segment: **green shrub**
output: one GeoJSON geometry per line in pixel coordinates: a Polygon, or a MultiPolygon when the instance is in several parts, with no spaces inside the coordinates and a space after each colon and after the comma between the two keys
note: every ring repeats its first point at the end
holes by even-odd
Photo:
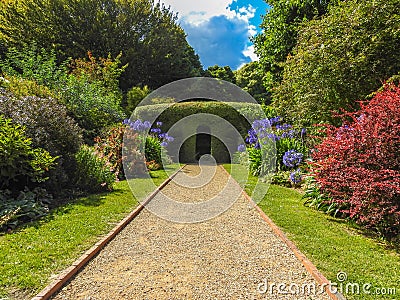
{"type": "Polygon", "coordinates": [[[77,167],[75,180],[77,185],[82,189],[88,192],[97,192],[107,190],[112,190],[114,184],[116,180],[116,175],[112,171],[109,164],[105,158],[100,156],[96,153],[94,149],[86,145],[83,145],[78,152],[75,157],[76,157],[77,167]]]}
{"type": "Polygon", "coordinates": [[[9,48],[5,55],[5,59],[0,61],[0,69],[2,73],[7,75],[21,78],[37,82],[38,84],[46,86],[50,88],[54,88],[59,85],[60,81],[67,76],[67,61],[61,64],[57,64],[57,59],[54,51],[48,51],[44,49],[40,49],[34,44],[30,44],[19,50],[15,48],[9,48]]]}
{"type": "Polygon", "coordinates": [[[52,98],[41,98],[33,96],[17,97],[0,88],[0,113],[11,119],[15,122],[25,127],[27,136],[32,139],[32,146],[36,148],[42,148],[46,150],[53,156],[59,156],[55,169],[51,171],[50,179],[47,185],[53,189],[61,190],[62,187],[69,183],[74,171],[74,155],[78,150],[82,143],[81,130],[74,120],[68,116],[66,107],[52,98]]]}
{"type": "Polygon", "coordinates": [[[94,137],[100,134],[103,128],[123,119],[125,115],[121,109],[122,94],[118,86],[118,79],[125,67],[119,68],[120,61],[118,56],[114,61],[110,58],[97,60],[89,54],[89,61],[75,60],[70,64],[71,70],[67,67],[69,60],[57,66],[55,52],[39,49],[34,45],[19,50],[14,48],[10,49],[4,60],[0,62],[0,67],[5,76],[13,78],[6,86],[8,90],[19,96],[37,96],[47,98],[54,95],[62,103],[66,106],[69,112],[83,129],[84,136],[87,143],[92,143],[94,137]],[[18,79],[24,79],[20,82],[14,82],[18,79]]]}
{"type": "Polygon", "coordinates": [[[152,136],[148,136],[146,139],[145,152],[146,161],[149,162],[153,161],[157,164],[161,166],[162,164],[162,148],[160,140],[157,138],[152,136]]]}
{"type": "Polygon", "coordinates": [[[59,92],[60,97],[79,124],[84,130],[84,135],[86,143],[92,143],[94,137],[98,136],[101,132],[102,129],[115,123],[123,119],[124,115],[120,106],[122,96],[111,92],[105,88],[101,82],[97,81],[89,82],[88,77],[84,76],[77,77],[73,75],[70,75],[64,84],[64,86],[59,92]]]}
{"type": "Polygon", "coordinates": [[[53,157],[45,150],[41,148],[33,148],[31,139],[26,137],[24,128],[20,125],[12,123],[10,119],[7,119],[0,115],[0,189],[10,189],[15,193],[21,190],[26,186],[33,186],[46,180],[50,168],[54,167],[57,157],[53,157]]]}

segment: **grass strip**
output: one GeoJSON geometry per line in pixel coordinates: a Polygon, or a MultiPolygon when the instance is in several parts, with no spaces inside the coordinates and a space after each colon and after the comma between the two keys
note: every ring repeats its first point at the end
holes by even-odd
{"type": "MultiPolygon", "coordinates": [[[[0,297],[6,297],[10,299],[19,299],[29,298],[46,286],[54,276],[70,265],[85,251],[98,241],[100,236],[107,233],[121,220],[139,204],[133,196],[126,181],[117,182],[114,192],[92,195],[78,199],[54,210],[46,217],[38,221],[28,224],[14,232],[0,236],[0,297]]],[[[169,177],[164,170],[150,172],[154,183],[158,186],[169,177]]],[[[143,179],[138,179],[136,184],[140,185],[149,186],[143,179]]]]}
{"type": "MultiPolygon", "coordinates": [[[[367,237],[343,220],[333,218],[321,212],[314,210],[303,205],[302,195],[298,191],[275,185],[271,185],[262,201],[258,204],[261,208],[287,236],[314,264],[328,280],[337,284],[338,290],[348,299],[400,299],[400,254],[378,240],[367,237]],[[339,272],[346,272],[347,278],[342,284],[336,277],[339,272]],[[365,284],[365,288],[366,292],[362,289],[365,284]],[[356,291],[359,286],[359,293],[356,291]]],[[[256,177],[249,175],[245,187],[246,193],[251,194],[257,181],[256,177]]],[[[226,169],[230,172],[231,167],[225,164],[226,169]]],[[[243,166],[243,172],[248,172],[243,166]]],[[[265,190],[269,186],[265,184],[265,190]]]]}

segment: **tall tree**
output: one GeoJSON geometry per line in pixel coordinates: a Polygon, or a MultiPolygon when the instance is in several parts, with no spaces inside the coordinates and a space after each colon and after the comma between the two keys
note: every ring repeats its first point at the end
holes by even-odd
{"type": "Polygon", "coordinates": [[[283,79],[282,83],[274,93],[274,104],[282,114],[287,116],[292,122],[307,124],[322,122],[329,122],[334,123],[340,120],[332,118],[332,111],[340,112],[341,109],[354,110],[358,108],[357,101],[365,98],[380,87],[384,81],[400,72],[400,58],[399,54],[400,36],[400,19],[399,0],[347,0],[336,6],[323,18],[319,20],[314,20],[304,25],[300,32],[296,48],[285,64],[283,79]]]}
{"type": "Polygon", "coordinates": [[[262,82],[263,82],[263,73],[261,69],[258,61],[254,61],[246,64],[238,70],[234,72],[237,85],[254,97],[259,103],[269,104],[270,100],[270,93],[268,93],[262,82]]]}
{"type": "Polygon", "coordinates": [[[260,27],[263,29],[262,33],[256,35],[253,41],[255,45],[255,49],[260,61],[264,74],[264,84],[268,91],[271,91],[276,84],[280,82],[282,78],[283,64],[290,53],[296,44],[298,35],[299,25],[306,21],[322,16],[327,12],[328,6],[332,3],[336,3],[340,0],[264,0],[269,4],[270,8],[267,12],[260,27]]]}
{"type": "Polygon", "coordinates": [[[35,42],[39,47],[56,49],[60,60],[70,57],[75,58],[85,57],[87,52],[91,51],[96,57],[107,57],[109,53],[114,58],[122,51],[121,60],[123,64],[129,64],[121,80],[121,87],[126,90],[134,85],[147,84],[153,89],[174,80],[199,75],[202,69],[199,59],[187,42],[185,32],[177,23],[177,17],[170,9],[159,3],[155,3],[151,0],[54,0],[50,1],[42,0],[28,0],[24,1],[10,0],[2,2],[0,13],[0,35],[8,46],[20,47],[24,44],[35,42]]]}
{"type": "Polygon", "coordinates": [[[211,77],[227,81],[228,82],[235,83],[235,76],[233,72],[230,67],[231,66],[226,66],[222,67],[222,66],[215,65],[207,68],[205,75],[207,77],[211,77]]]}

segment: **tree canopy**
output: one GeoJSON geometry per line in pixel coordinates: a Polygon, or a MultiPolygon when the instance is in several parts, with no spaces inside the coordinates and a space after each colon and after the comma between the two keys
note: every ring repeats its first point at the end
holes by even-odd
{"type": "Polygon", "coordinates": [[[254,38],[255,49],[260,61],[264,74],[263,83],[270,92],[275,85],[280,82],[282,78],[283,65],[288,55],[296,45],[298,32],[300,25],[304,22],[325,15],[330,4],[340,0],[265,0],[271,8],[267,12],[260,27],[263,31],[254,38]]]}
{"type": "Polygon", "coordinates": [[[234,72],[235,74],[236,84],[251,95],[260,103],[268,104],[270,101],[270,93],[267,92],[263,84],[263,74],[262,70],[258,61],[254,61],[246,64],[238,70],[234,72]]]}
{"type": "Polygon", "coordinates": [[[321,122],[328,122],[335,123],[336,119],[332,118],[332,111],[340,112],[341,109],[354,110],[358,108],[357,101],[362,100],[382,86],[383,82],[400,71],[399,47],[400,43],[400,13],[398,0],[377,0],[373,1],[365,0],[343,1],[331,9],[325,17],[305,23],[301,28],[293,54],[289,56],[284,66],[283,81],[274,93],[274,104],[280,113],[297,123],[310,124],[321,122]]]}
{"type": "Polygon", "coordinates": [[[186,77],[199,76],[202,69],[199,59],[192,47],[187,43],[185,32],[177,23],[177,16],[170,9],[159,3],[155,3],[151,0],[55,0],[51,1],[41,0],[30,0],[24,1],[11,0],[2,2],[0,12],[0,45],[19,48],[26,44],[34,42],[40,47],[48,49],[55,49],[60,60],[70,57],[75,59],[87,56],[89,50],[97,57],[117,56],[122,53],[121,62],[128,65],[121,79],[121,87],[125,90],[137,85],[147,85],[153,89],[169,82],[186,77]]]}

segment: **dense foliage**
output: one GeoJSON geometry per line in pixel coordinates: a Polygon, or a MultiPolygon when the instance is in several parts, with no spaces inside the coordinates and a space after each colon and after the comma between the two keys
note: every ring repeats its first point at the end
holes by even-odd
{"type": "Polygon", "coordinates": [[[260,27],[264,30],[254,38],[255,50],[260,59],[260,65],[263,71],[263,83],[269,92],[281,81],[282,77],[283,64],[286,60],[287,56],[291,53],[297,41],[297,37],[300,25],[304,22],[324,15],[327,11],[329,4],[339,2],[336,0],[302,0],[304,1],[292,0],[287,1],[279,0],[266,0],[271,8],[267,12],[260,27]]]}
{"type": "Polygon", "coordinates": [[[96,59],[89,51],[87,59],[78,59],[58,65],[54,51],[49,52],[43,49],[39,49],[34,45],[24,47],[21,52],[14,48],[10,48],[4,60],[0,62],[0,69],[8,76],[13,76],[6,86],[8,90],[17,90],[17,94],[35,95],[39,96],[48,95],[56,98],[66,106],[69,112],[84,130],[83,133],[87,143],[100,133],[103,128],[123,119],[124,115],[121,106],[122,94],[119,88],[119,77],[124,71],[125,67],[120,67],[121,63],[118,55],[113,61],[112,57],[96,59]],[[28,87],[26,83],[16,82],[12,78],[24,79],[23,82],[33,82],[28,87]],[[26,86],[25,91],[21,91],[21,85],[26,86]]]}
{"type": "Polygon", "coordinates": [[[32,140],[26,137],[25,132],[25,128],[18,124],[13,123],[11,119],[7,119],[0,115],[0,189],[9,189],[13,192],[17,192],[27,186],[34,187],[37,183],[44,182],[47,178],[48,172],[55,164],[56,157],[52,157],[49,152],[41,148],[32,146],[32,140]]]}
{"type": "Polygon", "coordinates": [[[57,164],[51,172],[49,181],[45,185],[51,185],[53,189],[59,190],[63,186],[69,183],[73,175],[74,169],[73,156],[78,150],[82,141],[81,130],[73,119],[69,117],[65,106],[59,103],[54,98],[41,98],[34,96],[17,97],[0,88],[0,113],[11,119],[16,123],[24,126],[27,137],[31,139],[33,147],[46,149],[52,156],[58,156],[57,164]]]}
{"type": "Polygon", "coordinates": [[[308,125],[320,122],[329,122],[337,125],[341,121],[332,117],[332,111],[339,112],[341,108],[348,110],[357,110],[357,100],[364,99],[371,93],[377,90],[383,82],[400,71],[400,59],[398,53],[398,47],[400,40],[399,4],[397,0],[357,1],[353,0],[343,2],[333,7],[325,17],[308,22],[301,27],[293,54],[289,56],[284,66],[283,81],[274,94],[274,104],[280,113],[292,122],[308,125]]]}
{"type": "Polygon", "coordinates": [[[336,203],[339,207],[341,212],[350,218],[363,225],[374,228],[388,238],[394,237],[400,233],[400,88],[392,85],[386,87],[383,91],[378,93],[369,103],[362,103],[360,110],[355,113],[346,113],[344,117],[352,119],[340,127],[329,126],[326,130],[327,137],[323,141],[313,152],[313,161],[315,179],[319,185],[321,192],[329,196],[328,203],[336,203]]]}
{"type": "Polygon", "coordinates": [[[251,95],[258,103],[269,104],[270,100],[270,93],[266,89],[263,84],[263,72],[258,61],[254,61],[244,65],[238,70],[234,72],[235,76],[235,80],[236,84],[251,95]]]}
{"type": "Polygon", "coordinates": [[[291,125],[283,122],[282,118],[278,116],[269,119],[255,120],[246,137],[246,145],[239,145],[238,152],[241,152],[238,158],[239,162],[248,166],[253,175],[264,176],[269,172],[276,172],[272,176],[272,183],[290,186],[291,184],[296,185],[302,181],[302,171],[300,167],[304,162],[305,158],[308,154],[308,149],[305,142],[306,130],[295,128],[291,125]],[[272,171],[271,167],[276,167],[272,171]]]}
{"type": "Polygon", "coordinates": [[[198,57],[187,43],[184,31],[177,23],[177,16],[162,4],[156,3],[151,0],[126,0],[122,1],[112,0],[88,0],[84,1],[62,0],[49,1],[41,0],[19,1],[12,0],[0,2],[0,34],[1,42],[7,46],[20,48],[25,44],[36,42],[40,48],[55,49],[59,60],[62,61],[70,57],[75,59],[85,57],[87,51],[91,51],[95,57],[107,57],[110,53],[113,58],[122,53],[121,61],[124,65],[128,64],[126,72],[122,76],[121,86],[125,91],[134,86],[142,84],[155,88],[178,79],[200,75],[201,67],[198,57]]]}
{"type": "Polygon", "coordinates": [[[86,145],[83,145],[76,155],[76,159],[77,165],[76,172],[74,181],[78,186],[87,192],[98,192],[104,190],[112,190],[114,184],[116,180],[116,176],[113,172],[111,167],[108,163],[107,159],[98,155],[97,154],[94,149],[86,145]]]}

